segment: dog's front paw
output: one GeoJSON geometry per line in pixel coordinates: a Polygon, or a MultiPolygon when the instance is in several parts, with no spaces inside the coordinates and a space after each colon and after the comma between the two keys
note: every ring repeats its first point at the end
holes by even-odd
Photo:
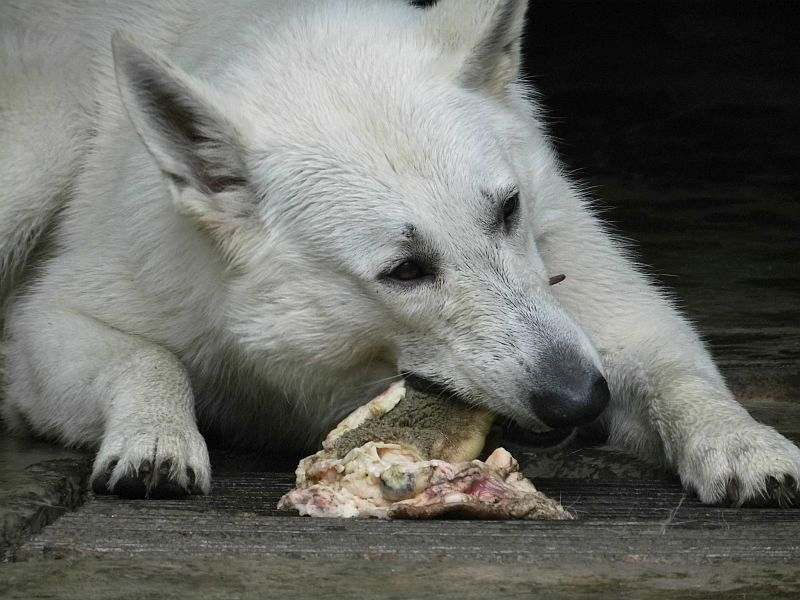
{"type": "Polygon", "coordinates": [[[128,498],[176,498],[191,494],[207,494],[210,490],[210,463],[206,444],[195,426],[180,428],[157,427],[152,430],[120,431],[111,431],[106,434],[95,460],[92,476],[92,491],[97,494],[113,494],[128,498]]]}
{"type": "Polygon", "coordinates": [[[700,500],[706,504],[759,505],[773,505],[786,506],[800,503],[800,449],[772,428],[753,421],[725,426],[724,421],[712,427],[707,427],[692,436],[683,453],[677,470],[685,487],[696,492],[700,500]]]}

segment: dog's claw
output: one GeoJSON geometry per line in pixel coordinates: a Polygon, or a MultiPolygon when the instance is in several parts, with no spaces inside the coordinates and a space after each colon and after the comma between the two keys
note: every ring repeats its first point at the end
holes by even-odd
{"type": "Polygon", "coordinates": [[[761,496],[745,503],[751,506],[772,506],[787,507],[797,505],[800,500],[800,490],[797,482],[793,476],[786,474],[781,480],[774,476],[767,477],[765,484],[765,488],[761,496]]]}
{"type": "Polygon", "coordinates": [[[96,495],[108,495],[114,493],[110,491],[108,484],[112,473],[117,464],[117,461],[113,461],[106,467],[107,468],[91,481],[92,492],[96,495]]]}
{"type": "Polygon", "coordinates": [[[131,472],[122,476],[110,490],[109,483],[113,471],[117,465],[117,461],[112,461],[105,470],[92,481],[92,492],[97,495],[114,495],[129,499],[170,499],[181,498],[191,494],[203,494],[196,484],[196,476],[193,469],[187,467],[187,476],[188,484],[186,488],[171,477],[172,464],[169,460],[162,462],[154,472],[152,462],[146,459],[139,466],[136,472],[131,472]]]}

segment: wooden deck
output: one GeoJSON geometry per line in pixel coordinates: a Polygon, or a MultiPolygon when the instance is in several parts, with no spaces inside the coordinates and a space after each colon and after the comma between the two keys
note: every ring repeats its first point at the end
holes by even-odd
{"type": "Polygon", "coordinates": [[[66,515],[21,549],[20,558],[43,556],[66,558],[78,556],[174,558],[216,557],[227,554],[269,557],[344,559],[363,558],[424,561],[446,559],[552,565],[568,562],[610,564],[627,561],[680,565],[740,561],[800,564],[800,509],[721,508],[705,506],[686,496],[677,482],[660,480],[604,481],[538,479],[539,489],[561,499],[580,519],[566,522],[434,520],[430,521],[400,521],[320,519],[292,516],[275,509],[278,498],[291,487],[293,477],[284,473],[242,473],[217,478],[212,496],[184,501],[126,501],[110,497],[94,498],[75,512],[66,515]]]}
{"type": "Polygon", "coordinates": [[[591,450],[549,455],[550,465],[592,465],[604,479],[596,479],[584,470],[584,477],[536,479],[540,489],[562,500],[580,518],[570,522],[436,520],[432,521],[397,521],[316,519],[293,516],[276,510],[277,499],[292,485],[292,474],[239,470],[237,457],[223,456],[216,461],[222,472],[216,476],[212,495],[183,501],[128,501],[110,497],[92,497],[76,511],[66,514],[17,551],[17,563],[0,568],[0,598],[180,598],[192,593],[202,598],[485,598],[494,595],[504,598],[663,597],[794,598],[800,591],[800,509],[723,508],[703,506],[688,496],[672,478],[642,479],[650,470],[607,453],[591,450]],[[608,480],[609,470],[630,478],[608,480]]]}

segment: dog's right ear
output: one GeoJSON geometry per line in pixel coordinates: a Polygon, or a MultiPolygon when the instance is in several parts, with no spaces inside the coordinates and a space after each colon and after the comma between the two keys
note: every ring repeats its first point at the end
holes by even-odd
{"type": "Polygon", "coordinates": [[[143,50],[123,34],[117,33],[112,40],[115,71],[118,87],[125,107],[136,130],[168,181],[175,203],[180,211],[193,217],[205,228],[232,227],[232,219],[241,218],[248,193],[241,137],[223,111],[223,101],[200,81],[194,79],[161,57],[143,50]]]}
{"type": "Polygon", "coordinates": [[[456,79],[467,88],[483,90],[498,97],[505,95],[508,84],[515,80],[519,74],[521,63],[521,41],[525,23],[528,0],[439,0],[436,4],[424,9],[423,23],[426,36],[443,48],[448,59],[454,62],[456,79]]]}

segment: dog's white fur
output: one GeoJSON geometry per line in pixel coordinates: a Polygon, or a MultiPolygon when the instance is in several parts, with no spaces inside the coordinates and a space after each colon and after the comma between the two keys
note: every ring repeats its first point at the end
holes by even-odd
{"type": "Polygon", "coordinates": [[[464,398],[537,427],[527,401],[538,359],[556,346],[573,348],[605,373],[613,397],[603,418],[613,446],[671,465],[704,502],[758,499],[770,477],[800,481],[800,450],[773,429],[754,421],[734,399],[691,325],[630,261],[561,169],[540,126],[528,89],[517,78],[526,0],[444,0],[425,10],[394,0],[161,1],[13,0],[0,6],[0,136],[0,282],[7,296],[37,238],[58,213],[54,255],[16,296],[7,313],[5,421],[74,444],[97,444],[95,477],[115,463],[109,486],[147,461],[172,461],[172,477],[183,486],[192,467],[204,492],[210,485],[208,454],[194,416],[205,429],[232,441],[285,448],[307,447],[338,418],[381,388],[397,371],[418,371],[459,391],[464,398]],[[380,277],[417,239],[439,268],[435,280],[403,288],[380,277]],[[521,192],[520,220],[508,233],[493,226],[499,200],[514,186],[521,192]],[[547,276],[564,272],[568,280],[550,289],[547,276]]]}

